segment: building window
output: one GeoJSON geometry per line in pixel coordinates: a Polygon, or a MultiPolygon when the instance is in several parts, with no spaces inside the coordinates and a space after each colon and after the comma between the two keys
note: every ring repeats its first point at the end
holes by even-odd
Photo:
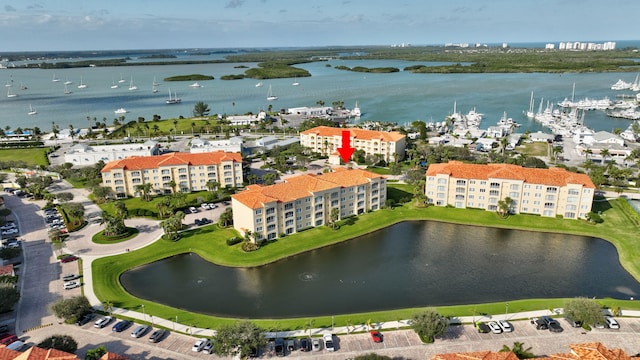
{"type": "Polygon", "coordinates": [[[439,178],[437,182],[439,184],[447,184],[447,179],[445,178],[439,178]]]}
{"type": "Polygon", "coordinates": [[[580,192],[576,189],[569,189],[568,191],[568,195],[579,195],[580,192]]]}
{"type": "Polygon", "coordinates": [[[544,205],[544,208],[550,209],[554,208],[554,203],[550,202],[546,202],[544,205]]]}
{"type": "Polygon", "coordinates": [[[457,180],[456,183],[456,185],[460,186],[464,186],[466,185],[466,181],[464,180],[457,180]]]}
{"type": "Polygon", "coordinates": [[[519,193],[517,192],[510,192],[509,195],[510,198],[515,199],[519,197],[519,193]]]}
{"type": "Polygon", "coordinates": [[[519,185],[517,184],[511,184],[510,187],[511,190],[519,190],[519,185]]]}
{"type": "Polygon", "coordinates": [[[492,196],[499,196],[499,191],[497,190],[490,190],[489,195],[492,196]]]}
{"type": "Polygon", "coordinates": [[[546,195],[545,198],[545,200],[550,201],[554,201],[555,199],[555,195],[546,195]]]}
{"type": "Polygon", "coordinates": [[[551,193],[555,193],[557,192],[557,188],[555,187],[547,187],[546,190],[546,192],[551,193]]]}
{"type": "Polygon", "coordinates": [[[500,187],[500,183],[494,182],[493,181],[490,185],[490,188],[495,189],[499,189],[500,187]]]}

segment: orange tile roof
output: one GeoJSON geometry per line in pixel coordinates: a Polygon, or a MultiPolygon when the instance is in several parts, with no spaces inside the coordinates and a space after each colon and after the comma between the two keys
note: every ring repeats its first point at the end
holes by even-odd
{"type": "Polygon", "coordinates": [[[156,156],[134,156],[119,160],[115,160],[108,163],[103,167],[102,172],[108,172],[114,169],[134,170],[151,169],[163,166],[180,165],[188,165],[193,166],[219,164],[223,161],[228,161],[241,162],[242,158],[240,153],[236,153],[217,151],[216,152],[194,153],[174,152],[156,156]]]}
{"type": "Polygon", "coordinates": [[[578,360],[625,360],[638,359],[638,357],[634,357],[627,354],[622,349],[609,349],[601,343],[597,342],[591,342],[593,343],[573,344],[569,345],[572,352],[569,354],[554,354],[540,359],[559,360],[557,359],[578,360]]]}
{"type": "Polygon", "coordinates": [[[11,360],[15,359],[15,358],[23,353],[16,351],[8,349],[7,350],[5,345],[0,345],[0,360],[11,360]]]}
{"type": "Polygon", "coordinates": [[[551,185],[556,186],[565,186],[569,184],[580,184],[587,188],[595,188],[595,186],[588,176],[584,174],[573,173],[561,168],[540,169],[536,168],[525,168],[520,166],[508,164],[489,164],[485,165],[477,164],[467,164],[457,161],[450,161],[447,163],[431,164],[427,170],[427,176],[434,176],[438,174],[447,174],[454,178],[463,179],[478,179],[482,180],[495,179],[507,179],[522,180],[527,183],[551,185]]]}
{"type": "Polygon", "coordinates": [[[265,204],[273,202],[288,202],[313,195],[313,193],[334,188],[342,187],[346,187],[368,183],[368,179],[384,178],[380,175],[366,170],[356,169],[334,168],[332,172],[319,175],[315,175],[305,174],[289,178],[284,182],[266,186],[254,185],[248,186],[246,190],[233,195],[232,198],[252,209],[262,208],[265,204]]]}
{"type": "Polygon", "coordinates": [[[74,354],[69,353],[62,351],[54,349],[44,349],[34,346],[12,359],[17,360],[78,360],[79,358],[74,354]]]}
{"type": "Polygon", "coordinates": [[[7,275],[11,276],[15,275],[14,268],[13,264],[6,264],[8,265],[4,265],[0,266],[0,276],[7,275]]]}
{"type": "Polygon", "coordinates": [[[453,353],[449,354],[440,354],[436,355],[431,359],[438,360],[518,360],[518,358],[512,351],[506,352],[478,351],[480,352],[453,353]]]}
{"type": "Polygon", "coordinates": [[[315,134],[316,136],[329,137],[342,137],[342,131],[347,130],[350,132],[350,136],[358,140],[372,140],[376,139],[381,141],[392,142],[398,141],[406,137],[405,135],[398,132],[391,132],[367,130],[356,128],[338,128],[323,126],[320,126],[301,132],[301,134],[308,135],[315,134]]]}
{"type": "Polygon", "coordinates": [[[103,356],[98,359],[101,360],[128,360],[128,358],[124,356],[115,353],[109,352],[108,352],[103,355],[103,356]]]}

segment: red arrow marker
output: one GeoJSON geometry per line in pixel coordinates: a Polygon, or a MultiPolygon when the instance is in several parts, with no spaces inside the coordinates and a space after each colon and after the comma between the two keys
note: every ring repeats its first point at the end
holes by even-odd
{"type": "Polygon", "coordinates": [[[350,131],[346,130],[342,130],[342,147],[337,149],[340,154],[343,160],[347,164],[355,150],[355,148],[350,147],[350,131]]]}

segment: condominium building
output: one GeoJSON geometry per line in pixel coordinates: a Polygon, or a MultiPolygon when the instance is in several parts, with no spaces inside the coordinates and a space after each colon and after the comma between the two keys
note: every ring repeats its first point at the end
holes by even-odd
{"type": "Polygon", "coordinates": [[[467,164],[457,161],[430,165],[426,173],[426,181],[425,192],[428,202],[437,206],[445,206],[449,205],[459,208],[478,208],[495,212],[498,208],[498,202],[508,197],[513,200],[510,210],[513,213],[525,213],[551,217],[560,216],[571,219],[586,218],[591,209],[595,190],[595,186],[587,175],[570,172],[561,168],[542,169],[530,168],[507,164],[489,164],[485,165],[467,164]]]}
{"type": "Polygon", "coordinates": [[[102,186],[111,188],[118,197],[139,196],[136,185],[148,183],[152,184],[152,192],[159,194],[176,191],[185,192],[208,190],[207,183],[211,181],[218,183],[220,187],[237,187],[243,185],[242,159],[240,154],[219,151],[206,153],[187,153],[175,152],[157,156],[131,157],[110,162],[102,169],[102,186]]]}
{"type": "Polygon", "coordinates": [[[338,219],[380,209],[385,203],[387,190],[385,177],[367,170],[336,168],[331,172],[320,175],[301,175],[289,178],[283,182],[268,186],[250,185],[247,189],[232,196],[234,228],[243,235],[250,231],[260,239],[272,240],[283,234],[292,234],[302,230],[330,223],[332,210],[338,208],[338,219]]]}
{"type": "Polygon", "coordinates": [[[74,145],[64,154],[64,162],[79,166],[88,166],[96,164],[100,161],[107,162],[122,159],[133,156],[151,156],[160,154],[160,147],[157,141],[149,140],[143,143],[136,143],[109,145],[99,145],[91,146],[85,143],[81,143],[74,145]]]}
{"type": "Polygon", "coordinates": [[[342,135],[343,131],[349,131],[350,146],[358,150],[363,150],[366,155],[378,155],[383,161],[390,162],[403,159],[405,154],[406,136],[398,132],[390,132],[367,130],[356,128],[336,128],[324,126],[319,126],[300,133],[300,141],[302,146],[310,148],[313,151],[325,156],[328,156],[336,152],[338,148],[342,148],[342,135]]]}

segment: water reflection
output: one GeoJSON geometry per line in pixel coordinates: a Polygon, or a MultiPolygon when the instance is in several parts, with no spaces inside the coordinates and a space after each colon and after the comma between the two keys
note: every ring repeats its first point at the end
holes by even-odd
{"type": "Polygon", "coordinates": [[[182,255],[159,261],[125,272],[121,277],[122,284],[133,295],[175,307],[197,312],[224,316],[262,318],[315,316],[425,306],[477,303],[528,298],[589,296],[622,298],[637,297],[640,285],[620,266],[615,248],[606,241],[594,238],[457,225],[434,222],[405,222],[340,244],[316,250],[263,267],[247,269],[228,268],[211,264],[193,254],[182,255]]]}

